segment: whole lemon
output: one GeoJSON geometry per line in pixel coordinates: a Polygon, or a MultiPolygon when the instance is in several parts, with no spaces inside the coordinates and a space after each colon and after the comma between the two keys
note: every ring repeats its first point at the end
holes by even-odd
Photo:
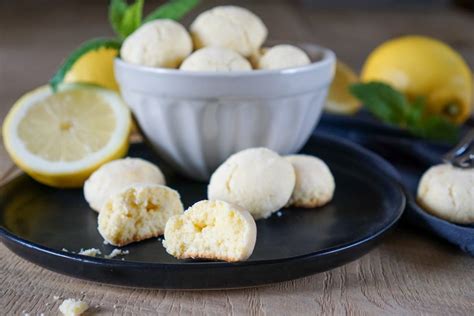
{"type": "Polygon", "coordinates": [[[119,90],[118,85],[115,79],[114,70],[114,59],[119,53],[117,49],[111,48],[99,48],[101,49],[91,51],[81,56],[75,63],[71,70],[67,74],[65,78],[65,82],[74,83],[80,83],[78,82],[96,84],[103,87],[117,91],[119,90]]]}
{"type": "Polygon", "coordinates": [[[410,100],[421,96],[425,98],[428,112],[442,115],[454,123],[461,124],[469,117],[471,111],[472,87],[472,73],[462,56],[446,44],[438,40],[423,36],[403,36],[385,42],[374,50],[367,59],[362,70],[361,78],[362,82],[377,81],[384,81],[404,93],[410,100]]]}

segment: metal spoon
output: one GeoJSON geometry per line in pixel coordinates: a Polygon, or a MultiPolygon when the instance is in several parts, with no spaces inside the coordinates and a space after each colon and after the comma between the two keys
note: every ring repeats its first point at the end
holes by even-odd
{"type": "Polygon", "coordinates": [[[470,168],[474,168],[474,128],[465,135],[458,145],[444,155],[442,158],[445,163],[451,163],[454,167],[466,169],[470,168]]]}

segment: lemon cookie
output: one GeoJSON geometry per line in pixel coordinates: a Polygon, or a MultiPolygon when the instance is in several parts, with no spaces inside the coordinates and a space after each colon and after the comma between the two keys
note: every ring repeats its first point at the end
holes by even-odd
{"type": "Polygon", "coordinates": [[[84,185],[84,195],[86,200],[91,208],[98,212],[103,206],[106,200],[111,196],[121,191],[126,187],[132,184],[137,183],[165,184],[165,177],[159,168],[155,165],[149,162],[139,158],[126,158],[113,161],[103,165],[91,175],[84,185]]]}
{"type": "Polygon", "coordinates": [[[237,206],[221,201],[210,201],[207,200],[198,202],[188,209],[184,214],[172,217],[166,225],[163,244],[169,254],[180,259],[195,258],[203,259],[220,260],[231,262],[246,260],[252,254],[256,240],[256,224],[249,212],[237,206]]]}
{"type": "Polygon", "coordinates": [[[295,184],[295,173],[290,162],[281,157],[276,153],[266,148],[250,148],[237,153],[231,156],[215,171],[211,177],[208,189],[208,198],[211,200],[221,200],[238,205],[249,211],[255,219],[266,218],[286,205],[293,191],[295,184]]]}
{"type": "Polygon", "coordinates": [[[296,178],[295,188],[287,205],[310,208],[321,206],[331,201],[335,190],[335,183],[333,175],[327,165],[319,158],[313,156],[303,155],[291,155],[285,157],[292,165],[294,167],[296,178]]]}
{"type": "Polygon", "coordinates": [[[215,71],[219,72],[242,71],[249,71],[253,69],[249,61],[234,51],[226,48],[214,47],[206,47],[201,49],[200,49],[192,54],[184,60],[180,67],[181,70],[196,71],[215,71]]]}
{"type": "Polygon", "coordinates": [[[260,18],[250,11],[244,8],[235,6],[218,6],[200,14],[191,25],[190,30],[196,48],[200,48],[208,46],[219,47],[224,47],[235,51],[246,57],[250,56],[251,54],[259,49],[265,40],[268,32],[266,27],[260,18]]]}
{"type": "Polygon", "coordinates": [[[311,61],[307,54],[301,49],[295,46],[291,45],[277,45],[265,51],[265,52],[258,61],[257,66],[260,69],[280,69],[296,67],[307,65],[311,63],[311,61]]]}
{"type": "Polygon", "coordinates": [[[162,235],[167,221],[171,216],[183,214],[183,207],[178,192],[162,185],[144,184],[137,184],[129,187],[117,194],[110,197],[101,210],[98,219],[98,229],[103,238],[109,243],[116,246],[123,246],[127,244],[162,235]]]}
{"type": "Polygon", "coordinates": [[[463,224],[467,224],[474,223],[474,169],[464,169],[456,168],[448,164],[440,164],[432,167],[425,172],[421,179],[418,187],[417,198],[419,204],[428,212],[443,219],[456,223],[463,224]]]}
{"type": "Polygon", "coordinates": [[[175,21],[167,19],[158,19],[144,24],[124,40],[120,53],[123,60],[129,63],[153,67],[168,68],[177,68],[182,61],[192,52],[193,47],[192,40],[186,29],[179,23],[175,21]]]}

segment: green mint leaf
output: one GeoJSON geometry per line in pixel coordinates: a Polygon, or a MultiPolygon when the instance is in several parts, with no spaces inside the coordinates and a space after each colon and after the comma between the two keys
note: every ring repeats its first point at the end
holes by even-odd
{"type": "Polygon", "coordinates": [[[398,125],[405,125],[405,117],[407,112],[409,112],[409,105],[404,95],[383,82],[370,82],[368,83],[358,83],[350,86],[350,92],[364,104],[376,117],[385,122],[398,125]]]}
{"type": "Polygon", "coordinates": [[[129,6],[125,0],[111,0],[109,7],[109,21],[113,29],[120,39],[124,39],[133,32],[141,25],[142,19],[144,0],[137,0],[129,6]]]}
{"type": "Polygon", "coordinates": [[[459,136],[459,128],[455,125],[443,117],[426,113],[425,98],[419,97],[410,103],[403,94],[384,83],[380,82],[371,82],[367,83],[360,83],[350,86],[350,92],[362,102],[367,109],[379,119],[384,122],[395,125],[407,130],[414,135],[425,138],[444,141],[453,142],[457,140],[459,136]]]}
{"type": "Polygon", "coordinates": [[[153,11],[144,19],[143,23],[158,19],[166,19],[179,20],[183,17],[195,7],[199,4],[199,0],[172,0],[167,3],[159,7],[153,11]]]}
{"type": "Polygon", "coordinates": [[[137,0],[134,4],[130,5],[125,13],[122,21],[121,30],[121,35],[125,38],[132,33],[141,25],[142,19],[144,0],[137,0]]]}
{"type": "Polygon", "coordinates": [[[416,125],[423,119],[423,117],[425,106],[425,98],[423,97],[419,97],[414,100],[410,106],[410,111],[406,112],[407,126],[416,125]]]}
{"type": "Polygon", "coordinates": [[[101,48],[114,48],[119,50],[121,46],[121,42],[117,39],[103,38],[97,38],[85,42],[71,53],[63,62],[52,78],[49,83],[55,93],[59,84],[62,83],[66,75],[73,66],[77,60],[85,54],[91,51],[97,50],[101,48]]]}
{"type": "Polygon", "coordinates": [[[125,0],[111,0],[110,4],[109,5],[108,14],[109,22],[111,25],[115,33],[120,37],[122,37],[121,27],[123,18],[128,8],[128,6],[125,0]]]}

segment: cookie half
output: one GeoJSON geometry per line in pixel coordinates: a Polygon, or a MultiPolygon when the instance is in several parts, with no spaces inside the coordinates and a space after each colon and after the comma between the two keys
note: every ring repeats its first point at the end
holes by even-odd
{"type": "Polygon", "coordinates": [[[178,192],[165,186],[149,184],[136,184],[127,188],[121,192],[109,198],[99,214],[98,221],[98,229],[103,238],[109,243],[116,246],[123,246],[135,242],[162,235],[167,221],[174,215],[178,215],[183,213],[183,207],[178,192]]]}
{"type": "Polygon", "coordinates": [[[230,262],[242,261],[247,259],[252,254],[256,240],[256,225],[254,220],[249,212],[239,207],[223,201],[213,201],[205,200],[196,203],[183,214],[171,218],[166,225],[163,244],[167,252],[173,256],[180,259],[199,259],[220,260],[230,262]]]}

